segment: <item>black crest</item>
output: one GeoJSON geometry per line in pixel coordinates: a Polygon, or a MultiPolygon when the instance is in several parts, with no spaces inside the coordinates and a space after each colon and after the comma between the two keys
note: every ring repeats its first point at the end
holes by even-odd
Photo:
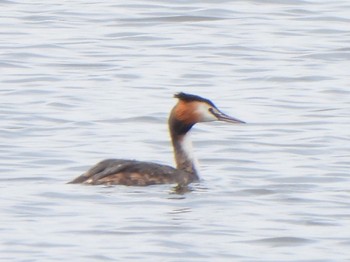
{"type": "Polygon", "coordinates": [[[210,105],[215,107],[215,105],[209,100],[199,96],[185,93],[181,92],[175,94],[174,97],[186,102],[193,102],[195,101],[200,102],[204,102],[210,105]]]}

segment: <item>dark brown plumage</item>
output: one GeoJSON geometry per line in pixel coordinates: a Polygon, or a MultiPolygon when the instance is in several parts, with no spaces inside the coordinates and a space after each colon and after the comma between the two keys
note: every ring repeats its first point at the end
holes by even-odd
{"type": "Polygon", "coordinates": [[[147,162],[131,160],[115,159],[109,159],[100,162],[83,174],[69,183],[84,183],[93,185],[108,184],[118,184],[132,186],[143,186],[159,184],[175,184],[186,185],[194,181],[198,180],[198,177],[181,170],[178,170],[170,166],[147,162]]]}

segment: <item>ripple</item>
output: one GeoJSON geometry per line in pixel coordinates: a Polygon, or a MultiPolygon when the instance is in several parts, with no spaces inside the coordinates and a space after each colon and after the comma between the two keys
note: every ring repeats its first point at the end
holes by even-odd
{"type": "Polygon", "coordinates": [[[291,247],[310,244],[317,242],[309,239],[296,237],[274,237],[272,238],[264,238],[252,241],[253,242],[261,244],[268,245],[275,247],[291,247]]]}
{"type": "Polygon", "coordinates": [[[199,16],[184,16],[178,15],[180,16],[174,16],[154,17],[145,18],[139,19],[141,18],[135,19],[124,19],[121,21],[126,22],[140,23],[151,22],[157,23],[162,22],[168,23],[179,22],[181,23],[186,22],[196,22],[211,21],[222,20],[226,18],[213,17],[199,16]]]}

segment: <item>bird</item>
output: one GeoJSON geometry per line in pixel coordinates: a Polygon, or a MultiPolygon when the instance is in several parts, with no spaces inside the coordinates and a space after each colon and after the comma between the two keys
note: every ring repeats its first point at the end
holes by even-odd
{"type": "Polygon", "coordinates": [[[73,184],[106,185],[146,186],[160,184],[175,184],[179,186],[186,186],[193,182],[199,181],[199,177],[197,163],[192,151],[192,144],[189,131],[196,123],[218,121],[222,121],[230,123],[244,124],[245,122],[236,118],[227,115],[221,111],[208,99],[196,95],[180,92],[173,96],[179,100],[171,111],[168,120],[168,125],[176,164],[176,168],[166,165],[150,162],[134,160],[120,159],[107,159],[98,163],[85,172],[68,183],[73,184]]]}

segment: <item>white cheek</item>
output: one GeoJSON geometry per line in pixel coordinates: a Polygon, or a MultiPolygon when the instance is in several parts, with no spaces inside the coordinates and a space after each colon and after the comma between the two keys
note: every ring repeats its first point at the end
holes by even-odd
{"type": "Polygon", "coordinates": [[[200,122],[207,122],[216,121],[217,119],[213,114],[209,112],[209,108],[211,108],[207,105],[199,105],[197,109],[198,110],[196,110],[200,117],[200,122]]]}

